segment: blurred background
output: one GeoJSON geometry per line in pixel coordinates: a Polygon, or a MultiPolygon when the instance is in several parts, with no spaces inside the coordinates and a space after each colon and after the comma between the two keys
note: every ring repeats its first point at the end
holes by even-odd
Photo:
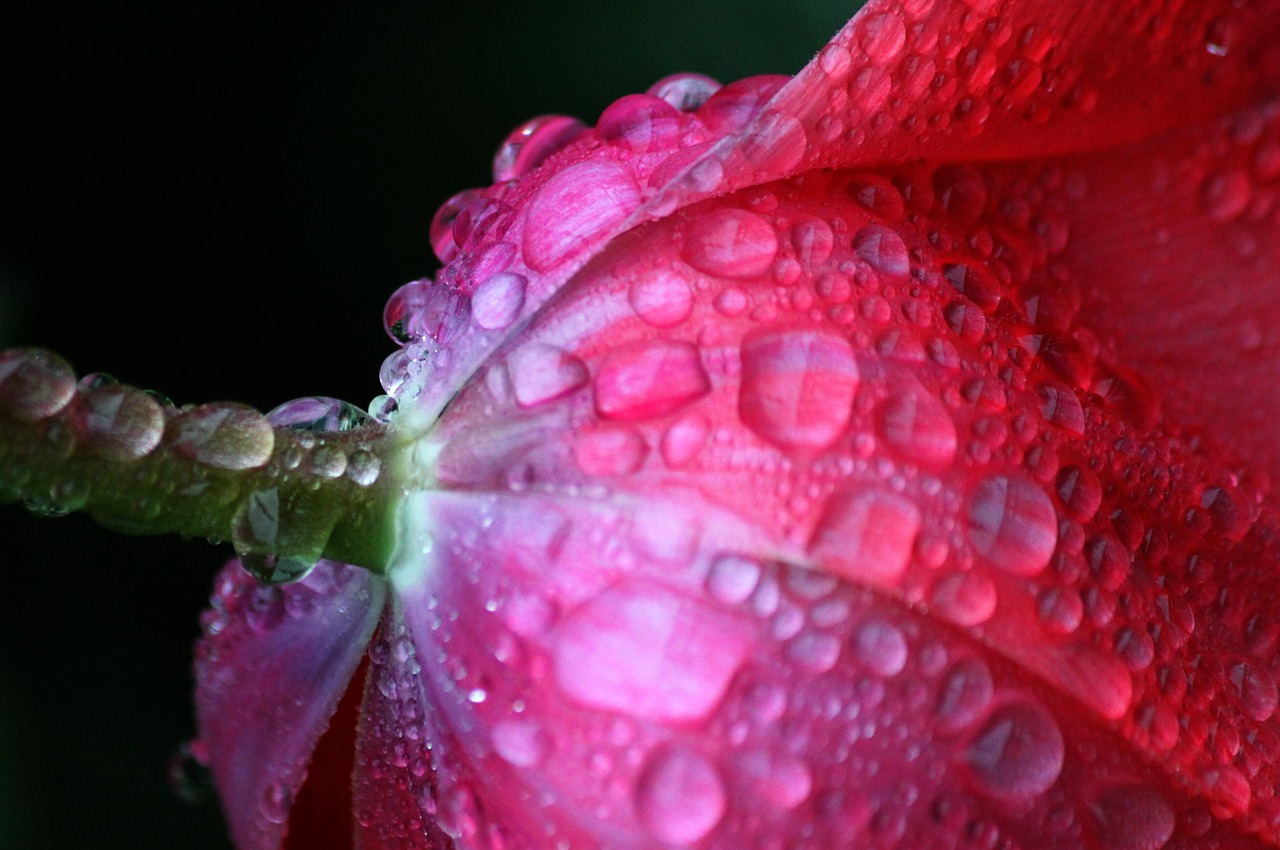
{"type": "MultiPolygon", "coordinates": [[[[190,0],[182,3],[111,2],[73,11],[64,4],[29,4],[0,13],[0,334],[0,346],[37,345],[60,351],[80,372],[99,371],[169,394],[178,404],[235,398],[265,410],[290,397],[336,395],[363,406],[380,391],[376,371],[393,346],[380,327],[383,301],[399,284],[436,270],[426,234],[435,207],[459,189],[488,183],[491,153],[510,129],[535,114],[560,111],[591,122],[607,104],[674,71],[699,71],[727,81],[755,73],[795,73],[850,16],[857,0],[655,0],[637,5],[558,0],[529,3],[368,2],[337,8],[190,0]]],[[[190,649],[213,575],[230,549],[176,539],[115,537],[80,517],[44,521],[5,505],[0,517],[0,848],[229,848],[216,802],[179,802],[165,779],[170,756],[192,732],[190,649]]]]}

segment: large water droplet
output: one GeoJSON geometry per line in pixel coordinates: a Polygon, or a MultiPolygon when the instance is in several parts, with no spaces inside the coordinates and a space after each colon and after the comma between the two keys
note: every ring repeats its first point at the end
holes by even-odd
{"type": "Polygon", "coordinates": [[[533,407],[562,397],[576,390],[587,382],[588,374],[585,364],[578,358],[556,347],[541,342],[529,342],[518,348],[509,355],[507,360],[513,389],[518,404],[522,407],[533,407]]]}
{"type": "Polygon", "coordinates": [[[71,412],[71,421],[81,442],[92,452],[109,460],[126,461],[143,457],[156,448],[162,438],[165,422],[162,407],[151,395],[131,387],[116,384],[102,386],[82,392],[75,399],[71,412]]]}
{"type": "Polygon", "coordinates": [[[976,722],[986,711],[994,695],[994,685],[991,673],[986,663],[978,657],[970,656],[958,660],[952,665],[941,685],[934,711],[935,721],[939,730],[946,732],[958,731],[976,722]]]}
{"type": "Polygon", "coordinates": [[[863,624],[854,636],[854,651],[858,660],[875,674],[882,677],[891,677],[902,671],[907,664],[909,648],[905,636],[900,629],[890,622],[882,619],[872,619],[863,624]]]}
{"type": "Polygon", "coordinates": [[[908,460],[928,466],[945,466],[954,459],[957,445],[956,429],[950,414],[940,401],[925,393],[904,390],[891,396],[882,408],[878,422],[881,434],[887,444],[900,452],[908,460]]]}
{"type": "Polygon", "coordinates": [[[552,155],[567,145],[586,128],[581,122],[571,117],[559,115],[544,115],[533,118],[510,133],[495,154],[492,165],[492,172],[495,183],[519,178],[536,168],[552,155]]]}
{"type": "Polygon", "coordinates": [[[631,285],[628,295],[630,304],[642,320],[656,328],[668,328],[679,324],[687,318],[692,310],[693,298],[689,282],[681,275],[667,269],[655,269],[642,276],[631,285]]]}
{"type": "Polygon", "coordinates": [[[175,451],[200,463],[216,468],[232,470],[252,469],[264,465],[269,459],[274,446],[275,435],[270,424],[262,414],[250,407],[235,403],[224,402],[203,405],[186,410],[170,421],[166,433],[166,441],[175,451]]]}
{"type": "Polygon", "coordinates": [[[491,276],[476,289],[472,297],[472,313],[478,326],[486,330],[498,330],[510,326],[519,315],[524,303],[527,280],[522,274],[503,272],[491,276]]]}
{"type": "Polygon", "coordinates": [[[879,273],[892,280],[904,280],[910,271],[910,263],[905,243],[896,232],[882,224],[872,223],[861,228],[853,239],[853,248],[858,257],[879,273]]]}
{"type": "Polygon", "coordinates": [[[1172,836],[1176,823],[1175,814],[1171,806],[1157,790],[1147,785],[1133,783],[1116,786],[1103,793],[1088,807],[1093,819],[1095,837],[1102,850],[1161,850],[1172,836]]]}
{"type": "Polygon", "coordinates": [[[622,224],[640,204],[640,191],[632,172],[621,164],[599,161],[586,161],[568,167],[552,176],[537,191],[526,207],[523,241],[524,258],[529,267],[538,271],[547,271],[590,243],[594,238],[622,224]]]}
{"type": "Polygon", "coordinates": [[[760,564],[755,559],[733,554],[720,555],[711,563],[706,580],[706,589],[712,597],[727,604],[736,605],[747,602],[760,580],[761,572],[760,564]]]}
{"type": "Polygon", "coordinates": [[[596,409],[604,417],[629,420],[648,419],[674,411],[709,392],[710,383],[702,364],[698,349],[690,343],[655,339],[638,341],[620,346],[609,353],[601,364],[594,383],[596,409]]]}
{"type": "Polygon", "coordinates": [[[761,217],[744,209],[718,208],[704,214],[695,219],[687,236],[682,254],[686,262],[700,271],[719,277],[747,279],[760,277],[768,271],[777,253],[778,241],[773,227],[761,217]]]}
{"type": "Polygon", "coordinates": [[[1061,731],[1052,716],[1037,703],[1021,699],[1006,703],[993,711],[968,746],[967,760],[976,782],[982,791],[995,797],[1025,799],[1042,794],[1056,781],[1062,769],[1065,751],[1061,731]]]}
{"type": "Polygon", "coordinates": [[[63,359],[52,353],[37,349],[10,349],[0,353],[0,412],[17,419],[32,422],[53,416],[65,408],[75,394],[76,382],[73,370],[63,359]]]}
{"type": "Polygon", "coordinates": [[[895,12],[885,12],[865,17],[861,16],[855,20],[858,25],[857,34],[858,42],[872,62],[882,64],[892,60],[901,51],[906,39],[906,33],[901,16],[895,12]]]}
{"type": "Polygon", "coordinates": [[[570,612],[556,627],[553,652],[557,682],[566,694],[584,705],[664,720],[691,721],[703,719],[721,700],[730,680],[751,650],[753,633],[746,620],[709,604],[663,589],[631,583],[613,586],[570,612]]]}
{"type": "Polygon", "coordinates": [[[599,117],[596,128],[598,137],[607,142],[623,142],[635,155],[674,148],[680,132],[680,113],[676,108],[661,98],[648,94],[631,94],[618,99],[608,106],[599,117]]]}
{"type": "Polygon", "coordinates": [[[637,780],[635,805],[638,815],[648,830],[661,841],[672,844],[692,844],[705,836],[722,820],[727,806],[724,786],[716,769],[700,752],[678,745],[669,745],[658,749],[650,758],[637,780]]]}
{"type": "Polygon", "coordinates": [[[273,425],[306,432],[333,432],[350,430],[366,424],[369,420],[368,414],[354,405],[334,398],[313,396],[296,399],[279,405],[267,414],[268,421],[273,425]]]}
{"type": "Polygon", "coordinates": [[[698,109],[717,91],[721,88],[721,84],[711,77],[694,73],[677,73],[661,79],[648,89],[648,93],[665,101],[682,112],[690,112],[698,109]]]}
{"type": "Polygon", "coordinates": [[[520,767],[532,767],[542,763],[546,756],[551,744],[550,736],[537,721],[519,719],[503,720],[495,725],[492,734],[494,748],[498,755],[511,764],[520,767]]]}
{"type": "Polygon", "coordinates": [[[825,449],[842,436],[850,420],[853,400],[859,377],[852,347],[843,336],[823,328],[786,330],[770,329],[748,334],[741,346],[742,372],[739,399],[739,413],[744,424],[768,441],[785,448],[825,449]]]}
{"type": "Polygon", "coordinates": [[[1035,576],[1047,565],[1056,545],[1057,535],[1057,516],[1052,504],[1042,489],[1030,480],[1020,476],[993,475],[983,480],[970,495],[967,513],[969,539],[977,555],[1003,571],[1018,575],[1035,576]]]}
{"type": "Polygon", "coordinates": [[[827,570],[857,580],[889,584],[897,581],[906,570],[922,519],[919,510],[913,502],[901,496],[882,490],[855,490],[832,495],[809,543],[809,555],[827,570]]]}

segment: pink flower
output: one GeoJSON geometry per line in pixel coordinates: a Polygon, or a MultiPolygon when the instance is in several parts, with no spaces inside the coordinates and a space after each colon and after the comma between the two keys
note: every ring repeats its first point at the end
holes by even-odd
{"type": "Polygon", "coordinates": [[[387,306],[387,329],[402,346],[382,368],[391,438],[372,456],[327,458],[360,485],[391,481],[396,542],[381,576],[326,560],[294,585],[261,585],[232,563],[220,577],[197,653],[199,730],[237,847],[496,848],[1088,847],[1103,850],[1277,846],[1280,830],[1275,497],[1279,297],[1280,161],[1280,2],[1044,3],[1027,0],[872,0],[796,78],[756,77],[725,86],[684,74],[614,102],[591,129],[554,117],[518,128],[497,155],[494,186],[451,198],[432,224],[441,273],[398,290],[387,306]]]}

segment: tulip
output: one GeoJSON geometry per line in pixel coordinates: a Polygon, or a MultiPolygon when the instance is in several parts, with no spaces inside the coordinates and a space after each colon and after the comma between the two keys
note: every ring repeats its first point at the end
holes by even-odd
{"type": "Polygon", "coordinates": [[[535,119],[507,138],[494,161],[494,186],[460,193],[440,207],[430,237],[443,269],[392,294],[384,323],[398,346],[379,373],[387,393],[365,413],[330,399],[297,399],[265,415],[229,402],[173,410],[131,387],[77,381],[57,355],[23,348],[0,355],[0,487],[48,509],[81,509],[115,527],[231,538],[241,555],[219,575],[196,655],[199,739],[238,847],[1019,847],[1166,848],[1275,846],[1280,841],[1273,470],[1275,256],[1280,10],[1274,2],[1049,5],[1022,0],[870,2],[795,78],[754,77],[728,85],[684,74],[614,102],[590,129],[560,116],[535,119]]]}

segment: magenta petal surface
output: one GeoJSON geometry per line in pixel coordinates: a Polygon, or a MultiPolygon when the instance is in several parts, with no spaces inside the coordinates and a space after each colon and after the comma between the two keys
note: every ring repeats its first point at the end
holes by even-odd
{"type": "Polygon", "coordinates": [[[304,779],[311,754],[359,664],[379,619],[385,596],[385,583],[366,571],[331,562],[321,562],[304,581],[284,586],[261,586],[233,561],[226,566],[217,580],[211,608],[203,618],[204,634],[197,646],[196,666],[198,731],[210,754],[212,770],[233,839],[240,850],[275,850],[281,845],[294,799],[304,779]]]}

